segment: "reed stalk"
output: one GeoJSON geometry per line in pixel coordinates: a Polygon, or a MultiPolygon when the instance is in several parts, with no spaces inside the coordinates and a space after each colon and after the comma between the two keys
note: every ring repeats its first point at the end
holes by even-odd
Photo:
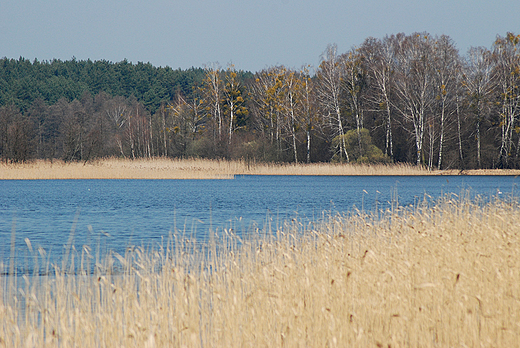
{"type": "MultiPolygon", "coordinates": [[[[369,213],[357,211],[331,216],[324,215],[322,220],[304,225],[298,221],[288,221],[275,231],[261,231],[254,235],[238,237],[229,231],[211,231],[210,242],[201,246],[174,233],[168,245],[156,249],[132,248],[124,255],[111,253],[97,261],[88,246],[79,251],[72,248],[64,270],[55,265],[51,276],[11,275],[0,276],[0,346],[11,347],[53,346],[68,347],[138,346],[143,347],[231,347],[257,346],[318,347],[381,347],[516,346],[520,339],[520,233],[517,222],[520,218],[520,206],[513,201],[478,202],[452,196],[433,203],[419,202],[416,206],[404,208],[396,205],[384,212],[369,213]],[[71,273],[73,263],[80,269],[71,273]]],[[[42,270],[50,265],[38,265],[42,270]]]]}

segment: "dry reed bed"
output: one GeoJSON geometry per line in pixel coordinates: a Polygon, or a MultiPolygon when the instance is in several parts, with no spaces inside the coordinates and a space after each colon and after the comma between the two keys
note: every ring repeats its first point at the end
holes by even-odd
{"type": "Polygon", "coordinates": [[[153,159],[138,159],[134,160],[114,159],[103,159],[85,163],[81,162],[46,161],[42,160],[20,164],[0,164],[0,179],[216,179],[221,178],[228,179],[233,177],[229,168],[230,164],[223,161],[185,160],[174,160],[159,158],[153,159]]]}
{"type": "MultiPolygon", "coordinates": [[[[273,234],[252,236],[243,241],[225,232],[213,234],[207,249],[195,251],[190,242],[172,244],[157,251],[136,250],[124,257],[117,255],[104,259],[104,268],[119,262],[124,266],[123,276],[100,273],[90,276],[65,276],[57,269],[56,277],[19,277],[15,286],[13,278],[2,277],[5,301],[0,303],[0,346],[11,347],[31,346],[94,347],[152,346],[163,347],[304,347],[378,347],[517,346],[520,339],[520,234],[518,226],[520,207],[515,203],[495,202],[483,205],[464,200],[446,199],[432,206],[421,205],[408,209],[396,208],[379,216],[353,213],[305,226],[294,220],[273,234]],[[8,297],[14,287],[17,300],[8,297]],[[228,248],[217,253],[217,247],[223,244],[228,248]]],[[[89,259],[89,249],[70,254],[77,264],[89,259]]]]}
{"type": "MultiPolygon", "coordinates": [[[[462,173],[456,170],[446,171],[429,171],[424,168],[405,164],[385,165],[361,165],[324,163],[306,164],[279,164],[259,163],[244,161],[209,160],[193,159],[171,159],[159,158],[130,160],[109,158],[85,163],[81,162],[45,161],[41,160],[22,164],[0,164],[0,179],[229,179],[236,175],[246,174],[265,175],[437,175],[458,174],[462,173]]],[[[480,170],[478,171],[464,171],[463,174],[498,175],[519,175],[520,171],[506,170],[480,170]]]]}

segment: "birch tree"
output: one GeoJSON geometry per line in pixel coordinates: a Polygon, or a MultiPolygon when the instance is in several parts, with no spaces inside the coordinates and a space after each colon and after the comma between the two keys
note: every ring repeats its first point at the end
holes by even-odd
{"type": "Polygon", "coordinates": [[[258,114],[256,120],[262,132],[266,132],[271,144],[275,144],[279,153],[281,150],[281,139],[282,124],[281,120],[282,116],[283,102],[285,98],[283,84],[284,86],[284,74],[281,67],[271,67],[258,73],[252,88],[253,94],[253,100],[258,109],[258,114]]]}
{"type": "Polygon", "coordinates": [[[317,94],[320,102],[327,115],[331,120],[331,125],[334,121],[335,125],[333,132],[333,137],[339,136],[341,140],[339,143],[339,157],[341,162],[344,154],[346,162],[349,162],[349,157],[345,143],[344,136],[344,123],[340,103],[340,95],[342,91],[342,81],[343,75],[341,59],[337,54],[337,45],[329,45],[323,54],[321,63],[317,72],[318,83],[317,94]]]}
{"type": "Polygon", "coordinates": [[[396,107],[405,121],[411,123],[416,152],[416,164],[420,165],[423,158],[423,146],[425,131],[425,125],[427,124],[428,112],[430,110],[435,99],[434,86],[434,70],[432,66],[432,49],[430,36],[425,33],[416,33],[401,39],[396,42],[396,58],[397,62],[396,69],[396,92],[399,102],[396,107]]]}
{"type": "Polygon", "coordinates": [[[127,104],[125,98],[119,96],[111,99],[105,105],[105,112],[113,133],[115,142],[120,153],[123,158],[127,158],[126,157],[123,147],[124,134],[125,126],[127,125],[130,118],[130,108],[127,104]]]}
{"type": "Polygon", "coordinates": [[[241,119],[247,116],[249,112],[245,106],[245,102],[243,94],[243,87],[238,78],[237,73],[233,65],[230,65],[225,73],[224,82],[225,83],[223,91],[224,112],[226,113],[228,134],[228,143],[231,144],[233,132],[237,129],[244,126],[241,119]]]}
{"type": "MultiPolygon", "coordinates": [[[[496,63],[494,73],[497,84],[498,99],[500,104],[499,116],[500,114],[501,142],[499,156],[499,162],[502,167],[509,167],[513,149],[513,135],[520,132],[520,127],[518,124],[518,119],[520,111],[520,35],[516,36],[510,32],[504,37],[498,37],[494,45],[493,55],[496,63]]],[[[515,157],[518,157],[520,149],[520,139],[519,137],[515,157]]]]}
{"type": "Polygon", "coordinates": [[[174,102],[169,103],[168,108],[172,121],[172,127],[170,131],[173,133],[173,141],[179,152],[183,155],[187,155],[188,146],[194,141],[198,134],[203,133],[204,119],[203,113],[201,111],[201,104],[199,100],[195,98],[190,102],[185,99],[181,94],[178,94],[174,102]]]}
{"type": "Polygon", "coordinates": [[[378,39],[370,38],[365,41],[361,47],[361,51],[364,57],[367,70],[371,83],[371,92],[367,96],[368,101],[372,106],[373,110],[384,113],[383,122],[385,126],[385,154],[393,158],[393,138],[392,129],[393,117],[391,109],[392,104],[391,95],[393,87],[394,71],[394,52],[393,42],[395,41],[388,37],[382,40],[378,39]]]}
{"type": "Polygon", "coordinates": [[[298,162],[297,139],[297,129],[299,128],[300,118],[300,112],[299,108],[301,104],[301,81],[295,71],[283,68],[283,72],[285,75],[284,83],[285,94],[286,95],[284,109],[286,116],[287,123],[286,124],[290,135],[295,164],[298,162]]]}
{"type": "Polygon", "coordinates": [[[362,157],[364,153],[363,144],[361,137],[361,129],[364,128],[363,122],[362,95],[364,91],[366,83],[366,71],[363,60],[364,59],[357,49],[353,49],[345,54],[341,60],[343,67],[343,72],[342,83],[345,91],[347,104],[351,114],[355,120],[359,151],[359,152],[362,157]]]}
{"type": "Polygon", "coordinates": [[[223,90],[221,74],[221,67],[216,63],[211,66],[205,68],[205,78],[201,87],[202,97],[206,105],[206,109],[212,122],[215,124],[214,129],[216,129],[216,136],[220,142],[222,138],[223,123],[221,105],[223,94],[223,90]]]}
{"type": "Polygon", "coordinates": [[[440,129],[438,155],[437,169],[441,170],[445,137],[447,123],[447,119],[456,113],[456,103],[459,92],[461,68],[459,55],[454,43],[448,36],[443,35],[435,41],[433,51],[434,56],[433,60],[433,64],[436,82],[435,86],[436,90],[436,98],[438,102],[438,116],[440,129]]]}
{"type": "Polygon", "coordinates": [[[310,76],[309,70],[310,66],[307,66],[302,68],[300,72],[301,78],[300,82],[302,87],[300,87],[302,96],[301,98],[302,104],[303,122],[304,122],[306,137],[306,163],[310,163],[311,159],[310,155],[311,153],[311,133],[314,128],[316,122],[316,118],[315,101],[314,86],[313,81],[310,76]]]}
{"type": "Polygon", "coordinates": [[[482,146],[481,127],[483,119],[488,116],[490,110],[490,106],[493,89],[493,82],[492,78],[493,64],[491,58],[491,52],[483,47],[474,47],[469,50],[465,61],[462,85],[466,92],[466,96],[469,106],[469,110],[473,117],[475,124],[475,135],[477,152],[476,155],[478,168],[482,168],[482,157],[481,152],[482,146]]]}

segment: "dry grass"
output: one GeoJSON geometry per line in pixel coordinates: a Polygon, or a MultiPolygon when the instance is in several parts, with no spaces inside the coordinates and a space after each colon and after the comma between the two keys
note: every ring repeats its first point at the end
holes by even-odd
{"type": "MultiPolygon", "coordinates": [[[[272,235],[256,236],[243,240],[224,232],[213,236],[207,249],[196,251],[190,242],[178,242],[158,251],[135,250],[124,257],[116,255],[106,258],[102,268],[110,270],[116,262],[122,265],[123,273],[99,272],[93,276],[64,274],[58,268],[55,277],[17,277],[1,277],[3,293],[0,304],[0,346],[11,347],[31,346],[94,347],[203,347],[448,347],[455,346],[514,347],[520,340],[520,234],[518,227],[520,208],[517,204],[501,202],[479,205],[466,200],[446,199],[432,206],[421,205],[407,210],[395,207],[389,212],[375,216],[356,213],[333,217],[322,223],[305,226],[293,221],[272,235]],[[223,244],[228,248],[217,252],[217,246],[223,244]]],[[[71,253],[76,264],[90,260],[91,251],[85,247],[81,252],[71,253]]]]}
{"type": "MultiPolygon", "coordinates": [[[[361,165],[324,163],[310,164],[279,164],[255,163],[244,161],[231,161],[190,159],[176,160],[161,158],[129,160],[109,158],[85,163],[80,162],[46,161],[41,160],[22,164],[0,164],[0,179],[216,179],[227,179],[239,174],[272,175],[436,175],[461,174],[459,170],[443,171],[429,171],[424,168],[405,164],[387,165],[361,165]]],[[[464,171],[463,174],[490,175],[519,175],[520,171],[506,170],[480,170],[478,171],[464,171]]]]}
{"type": "Polygon", "coordinates": [[[152,159],[145,159],[127,160],[110,158],[85,163],[81,162],[45,161],[37,161],[21,164],[0,164],[0,179],[7,179],[199,179],[232,178],[231,164],[223,161],[181,160],[173,160],[160,158],[152,159]]]}
{"type": "Polygon", "coordinates": [[[440,173],[430,172],[421,167],[417,167],[405,164],[400,164],[390,165],[382,164],[378,165],[374,164],[361,165],[355,164],[315,163],[311,164],[284,164],[258,163],[248,167],[247,165],[242,164],[241,172],[236,174],[271,175],[362,175],[437,175],[440,173]]]}

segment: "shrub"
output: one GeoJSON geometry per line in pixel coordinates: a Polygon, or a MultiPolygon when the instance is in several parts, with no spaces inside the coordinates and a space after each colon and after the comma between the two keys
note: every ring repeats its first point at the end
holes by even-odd
{"type": "Polygon", "coordinates": [[[343,137],[345,144],[349,157],[350,162],[362,163],[388,163],[392,161],[387,155],[383,154],[382,150],[380,149],[372,143],[372,139],[367,129],[361,128],[358,136],[358,133],[356,129],[351,130],[342,136],[336,136],[332,142],[332,148],[336,153],[333,157],[332,162],[340,162],[340,156],[337,150],[343,137]]]}

